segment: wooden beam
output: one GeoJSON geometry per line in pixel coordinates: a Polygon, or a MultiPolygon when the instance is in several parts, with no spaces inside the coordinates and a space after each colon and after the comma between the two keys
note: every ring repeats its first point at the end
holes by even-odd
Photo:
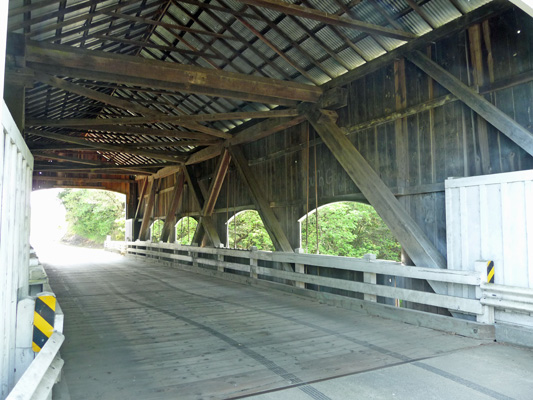
{"type": "MultiPolygon", "coordinates": [[[[27,124],[33,126],[42,126],[57,127],[70,126],[74,127],[79,126],[89,126],[93,123],[97,122],[100,126],[117,125],[139,125],[153,123],[166,123],[179,124],[183,122],[202,122],[228,120],[257,119],[263,119],[289,117],[293,117],[298,116],[298,111],[294,109],[288,109],[286,110],[260,111],[242,112],[203,114],[180,116],[163,115],[144,117],[120,117],[101,119],[40,119],[28,120],[27,124]]],[[[227,138],[232,138],[231,134],[220,132],[216,137],[227,138]]]]}
{"type": "MultiPolygon", "coordinates": [[[[111,72],[100,72],[87,69],[73,68],[56,65],[38,64],[29,63],[28,65],[47,73],[103,82],[109,82],[122,85],[130,85],[143,90],[151,92],[164,90],[166,92],[192,93],[200,95],[238,99],[243,101],[258,102],[264,104],[281,105],[294,107],[298,104],[298,100],[292,100],[279,97],[265,96],[261,96],[257,94],[210,88],[203,86],[189,84],[189,85],[155,79],[145,78],[127,75],[118,75],[111,72]]],[[[176,65],[180,65],[175,63],[165,62],[165,64],[176,65]]]]}
{"type": "Polygon", "coordinates": [[[200,150],[190,155],[185,164],[187,165],[191,165],[206,161],[210,159],[214,158],[221,154],[224,148],[224,144],[220,144],[218,145],[210,146],[206,148],[200,150]]]}
{"type": "MultiPolygon", "coordinates": [[[[211,216],[200,216],[200,222],[197,227],[197,229],[193,238],[193,243],[202,244],[200,243],[202,229],[204,230],[214,247],[220,247],[221,243],[220,239],[211,216]],[[195,243],[195,237],[197,241],[195,243]]],[[[191,177],[191,168],[187,166],[183,169],[185,178],[189,187],[190,192],[197,203],[201,211],[204,208],[205,200],[197,181],[191,177]]]]}
{"type": "Polygon", "coordinates": [[[150,185],[149,195],[148,200],[145,207],[143,217],[139,234],[139,240],[144,241],[149,239],[148,235],[155,203],[155,198],[156,194],[159,184],[160,180],[153,180],[150,185]]]}
{"type": "Polygon", "coordinates": [[[34,158],[39,158],[53,160],[66,161],[71,163],[87,165],[94,166],[106,166],[116,168],[116,164],[108,163],[101,162],[96,160],[88,160],[80,158],[67,156],[59,155],[52,153],[45,154],[34,154],[34,158]]]}
{"type": "MultiPolygon", "coordinates": [[[[231,146],[229,149],[232,159],[244,183],[250,191],[253,200],[268,233],[277,251],[294,252],[283,230],[279,221],[270,207],[261,187],[253,172],[250,168],[240,146],[231,146]]],[[[286,270],[292,270],[289,266],[286,270]]]]}
{"type": "Polygon", "coordinates": [[[54,181],[52,182],[61,181],[73,182],[90,183],[132,183],[135,181],[130,179],[108,178],[100,178],[78,177],[56,176],[51,176],[35,175],[34,173],[33,178],[34,181],[54,181]]]}
{"type": "Polygon", "coordinates": [[[275,10],[284,14],[296,16],[321,22],[330,25],[338,26],[350,29],[354,29],[359,31],[393,38],[406,41],[417,37],[409,32],[384,27],[344,17],[340,17],[323,11],[309,8],[276,0],[238,0],[239,2],[247,4],[275,10]]]}
{"type": "Polygon", "coordinates": [[[34,165],[34,171],[49,172],[57,172],[78,173],[82,173],[91,174],[95,173],[99,174],[103,173],[118,174],[126,174],[140,176],[144,176],[151,175],[153,172],[142,170],[133,169],[125,168],[113,168],[105,167],[105,172],[102,172],[102,168],[97,166],[93,167],[89,166],[83,167],[74,166],[76,167],[63,167],[62,164],[64,163],[57,164],[47,165],[43,167],[39,164],[34,165]]]}
{"type": "Polygon", "coordinates": [[[306,114],[307,118],[337,160],[370,203],[375,209],[416,265],[435,268],[446,268],[446,261],[416,223],[373,169],[336,124],[331,122],[318,122],[319,110],[309,110],[306,114]]]}
{"type": "Polygon", "coordinates": [[[161,160],[170,161],[176,163],[184,162],[187,157],[179,155],[171,155],[167,153],[127,148],[117,145],[111,145],[106,143],[92,142],[79,137],[74,137],[50,132],[46,131],[32,130],[27,129],[26,132],[32,135],[52,139],[69,143],[85,145],[88,147],[92,147],[99,150],[106,151],[124,153],[134,154],[161,160]]]}
{"type": "Polygon", "coordinates": [[[211,146],[216,145],[222,142],[219,140],[182,140],[170,142],[160,141],[143,142],[127,144],[123,145],[124,147],[129,148],[144,148],[167,147],[171,147],[194,146],[211,146]]]}
{"type": "Polygon", "coordinates": [[[327,90],[339,86],[343,86],[374,72],[391,63],[396,59],[403,56],[406,52],[415,50],[437,41],[442,38],[463,30],[468,26],[474,23],[481,22],[493,16],[498,15],[512,6],[509,2],[500,0],[495,0],[472,11],[440,27],[389,52],[322,85],[323,90],[327,90]]]}
{"type": "Polygon", "coordinates": [[[138,199],[138,201],[136,209],[134,216],[134,220],[137,220],[137,218],[143,202],[144,202],[144,198],[148,185],[148,178],[144,178],[146,179],[143,179],[143,183],[140,195],[138,199]]]}
{"type": "Polygon", "coordinates": [[[248,98],[254,98],[258,102],[276,104],[276,99],[284,99],[309,102],[317,101],[322,92],[318,87],[268,78],[258,77],[242,74],[161,61],[142,59],[136,57],[82,49],[40,42],[28,41],[26,45],[26,61],[28,66],[39,71],[40,66],[65,67],[72,69],[73,74],[67,76],[76,77],[84,77],[89,76],[84,72],[95,72],[103,74],[109,82],[127,82],[135,86],[139,83],[138,79],[154,81],[158,81],[168,87],[169,82],[180,86],[183,92],[195,93],[198,88],[203,95],[209,93],[213,96],[241,98],[241,94],[248,98]],[[133,81],[127,79],[132,77],[133,81]]]}
{"type": "Polygon", "coordinates": [[[279,118],[269,119],[253,125],[242,130],[234,135],[233,137],[220,144],[214,145],[198,151],[190,155],[186,162],[186,165],[193,165],[216,157],[222,153],[224,147],[246,143],[261,139],[278,132],[299,124],[305,120],[305,116],[300,116],[293,118],[279,118]]]}
{"type": "Polygon", "coordinates": [[[170,137],[183,139],[204,140],[208,140],[213,139],[212,135],[196,132],[189,132],[177,130],[161,129],[144,127],[130,126],[121,126],[117,125],[109,126],[99,124],[100,119],[94,119],[94,124],[83,127],[65,127],[79,130],[83,129],[84,132],[89,131],[99,131],[116,133],[128,135],[146,135],[160,137],[170,137]]]}
{"type": "Polygon", "coordinates": [[[519,124],[487,100],[473,91],[458,79],[420,52],[416,51],[407,55],[407,59],[409,60],[427,74],[471,108],[493,126],[512,140],[532,156],[533,154],[533,133],[519,124]]]}
{"type": "Polygon", "coordinates": [[[215,173],[211,181],[206,200],[202,211],[202,215],[207,216],[212,216],[215,206],[217,200],[223,183],[230,164],[231,158],[228,150],[224,149],[221,155],[216,168],[215,173]]]}
{"type": "Polygon", "coordinates": [[[183,192],[184,184],[184,176],[183,171],[177,174],[177,178],[172,195],[168,210],[162,230],[161,237],[161,241],[167,242],[171,234],[172,229],[175,229],[176,219],[176,213],[179,205],[181,201],[183,192]]]}
{"type": "Polygon", "coordinates": [[[300,115],[295,118],[278,118],[266,120],[251,126],[235,134],[234,137],[226,141],[227,145],[233,146],[251,142],[264,138],[278,132],[300,124],[305,120],[305,116],[300,115]]]}

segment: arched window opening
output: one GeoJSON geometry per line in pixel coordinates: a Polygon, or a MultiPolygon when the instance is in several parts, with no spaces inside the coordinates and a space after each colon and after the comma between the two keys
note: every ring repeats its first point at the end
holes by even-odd
{"type": "Polygon", "coordinates": [[[270,251],[275,251],[274,246],[265,228],[262,220],[258,212],[253,210],[246,210],[235,214],[235,216],[229,219],[227,223],[227,247],[239,249],[248,249],[254,246],[259,250],[270,251]]]}
{"type": "Polygon", "coordinates": [[[307,253],[316,253],[360,258],[369,253],[376,254],[378,259],[400,261],[401,246],[372,206],[355,202],[339,202],[325,205],[318,208],[318,225],[316,209],[309,213],[308,218],[305,214],[300,220],[300,247],[307,253]]]}
{"type": "Polygon", "coordinates": [[[161,240],[162,231],[164,224],[163,220],[157,219],[152,224],[150,230],[150,237],[152,242],[157,243],[161,240]]]}
{"type": "Polygon", "coordinates": [[[176,242],[180,244],[186,245],[190,245],[193,239],[195,232],[197,228],[198,222],[197,220],[191,217],[185,217],[180,219],[176,225],[176,242]]]}

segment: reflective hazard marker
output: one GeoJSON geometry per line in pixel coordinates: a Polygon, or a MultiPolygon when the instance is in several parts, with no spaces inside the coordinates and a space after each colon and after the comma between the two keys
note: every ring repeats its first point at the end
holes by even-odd
{"type": "Polygon", "coordinates": [[[489,261],[487,264],[487,283],[494,283],[494,276],[495,270],[494,263],[493,261],[489,261]]]}
{"type": "Polygon", "coordinates": [[[32,348],[34,352],[39,352],[52,334],[54,330],[54,324],[56,304],[56,298],[52,295],[43,293],[43,294],[37,297],[35,301],[34,322],[33,337],[32,348]]]}

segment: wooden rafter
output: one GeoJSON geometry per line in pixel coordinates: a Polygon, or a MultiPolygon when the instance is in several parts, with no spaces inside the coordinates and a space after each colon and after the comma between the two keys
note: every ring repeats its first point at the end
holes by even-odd
{"type": "Polygon", "coordinates": [[[85,145],[100,150],[112,152],[127,153],[149,157],[156,159],[169,161],[177,163],[185,161],[186,157],[179,155],[175,155],[172,153],[159,152],[128,148],[118,145],[114,145],[90,141],[80,137],[76,137],[54,133],[46,131],[32,130],[25,130],[32,135],[62,141],[68,143],[85,145]]]}
{"type": "Polygon", "coordinates": [[[345,17],[340,17],[318,10],[292,4],[277,0],[237,0],[246,4],[275,10],[284,14],[296,16],[322,22],[328,24],[357,30],[363,32],[385,36],[401,40],[408,40],[416,38],[416,35],[403,31],[384,27],[350,19],[345,17]]]}
{"type": "MultiPolygon", "coordinates": [[[[35,72],[36,79],[51,86],[77,94],[97,101],[123,109],[133,111],[148,116],[145,118],[152,118],[149,123],[160,122],[166,120],[165,122],[172,122],[177,123],[178,121],[172,119],[174,117],[129,101],[121,99],[117,96],[113,96],[76,84],[55,77],[50,75],[39,72],[35,72]]],[[[228,134],[211,128],[204,127],[193,120],[185,121],[181,121],[187,126],[185,127],[201,131],[212,136],[225,138],[232,137],[228,134]]],[[[178,115],[176,118],[180,118],[178,115]]]]}

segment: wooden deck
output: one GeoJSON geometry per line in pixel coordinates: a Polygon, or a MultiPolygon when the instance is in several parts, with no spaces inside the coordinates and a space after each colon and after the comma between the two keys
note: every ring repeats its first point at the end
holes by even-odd
{"type": "Polygon", "coordinates": [[[65,314],[65,329],[66,341],[61,351],[65,364],[65,377],[72,399],[228,399],[294,387],[304,396],[315,399],[329,399],[317,386],[318,382],[347,375],[405,364],[480,345],[485,342],[412,326],[330,306],[281,292],[264,290],[152,264],[147,264],[112,254],[95,251],[76,251],[76,264],[50,261],[45,265],[53,287],[65,314]],[[92,254],[100,258],[91,262],[92,254]]]}

